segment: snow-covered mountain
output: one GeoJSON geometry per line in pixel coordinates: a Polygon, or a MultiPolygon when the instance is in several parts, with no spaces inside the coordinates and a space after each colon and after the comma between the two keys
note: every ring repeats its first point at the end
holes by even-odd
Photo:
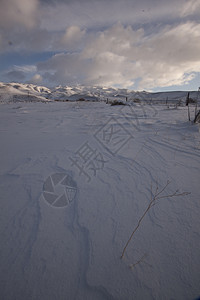
{"type": "MultiPolygon", "coordinates": [[[[39,86],[31,84],[13,83],[6,83],[0,82],[0,101],[5,102],[32,101],[48,101],[52,100],[69,101],[85,100],[88,101],[104,101],[108,99],[111,100],[118,99],[116,100],[141,101],[181,101],[185,101],[188,93],[187,91],[159,92],[157,93],[152,93],[144,91],[140,92],[126,89],[119,89],[111,87],[87,86],[58,86],[54,88],[48,88],[43,86],[39,86]]],[[[198,93],[199,92],[195,91],[190,92],[190,97],[194,99],[198,99],[198,93]]]]}

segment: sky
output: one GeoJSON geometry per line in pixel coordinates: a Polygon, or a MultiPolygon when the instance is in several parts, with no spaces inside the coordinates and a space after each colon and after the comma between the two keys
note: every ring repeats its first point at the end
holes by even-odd
{"type": "Polygon", "coordinates": [[[51,87],[59,85],[75,85],[108,86],[138,90],[154,91],[187,90],[198,90],[200,83],[200,0],[53,0],[1,0],[0,19],[0,81],[9,82],[31,83],[51,87]]]}

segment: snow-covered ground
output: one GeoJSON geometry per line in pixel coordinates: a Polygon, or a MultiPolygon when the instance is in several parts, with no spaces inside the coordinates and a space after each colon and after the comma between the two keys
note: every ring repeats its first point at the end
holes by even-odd
{"type": "Polygon", "coordinates": [[[185,106],[173,106],[132,103],[128,106],[111,106],[103,102],[18,102],[2,101],[0,108],[0,190],[0,208],[1,212],[0,231],[1,244],[0,261],[0,289],[1,299],[46,299],[50,300],[59,299],[95,300],[100,299],[162,299],[191,300],[200,297],[200,216],[200,186],[200,142],[199,125],[188,122],[187,110],[185,106]],[[144,217],[126,249],[123,259],[120,258],[124,247],[154,195],[166,187],[161,196],[170,196],[158,200],[144,217]],[[175,193],[180,194],[187,191],[187,195],[171,196],[175,193]]]}

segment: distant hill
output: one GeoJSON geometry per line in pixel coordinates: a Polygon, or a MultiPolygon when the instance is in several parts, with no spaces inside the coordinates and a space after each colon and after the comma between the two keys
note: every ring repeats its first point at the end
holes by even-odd
{"type": "MultiPolygon", "coordinates": [[[[133,101],[138,102],[145,101],[149,102],[172,101],[185,101],[188,93],[187,91],[160,92],[154,93],[143,91],[142,92],[125,89],[119,89],[111,87],[102,87],[96,86],[92,87],[88,86],[59,86],[51,89],[46,87],[31,84],[13,83],[6,83],[0,82],[0,102],[13,102],[28,101],[32,102],[37,101],[55,101],[53,100],[62,101],[97,101],[114,100],[133,101]]],[[[193,90],[190,94],[190,98],[194,99],[198,99],[198,92],[193,90]]]]}

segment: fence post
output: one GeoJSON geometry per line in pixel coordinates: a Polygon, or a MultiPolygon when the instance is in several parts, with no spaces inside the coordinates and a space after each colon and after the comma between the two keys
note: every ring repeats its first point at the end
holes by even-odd
{"type": "Polygon", "coordinates": [[[190,122],[190,115],[189,102],[188,104],[188,118],[190,122]]]}

